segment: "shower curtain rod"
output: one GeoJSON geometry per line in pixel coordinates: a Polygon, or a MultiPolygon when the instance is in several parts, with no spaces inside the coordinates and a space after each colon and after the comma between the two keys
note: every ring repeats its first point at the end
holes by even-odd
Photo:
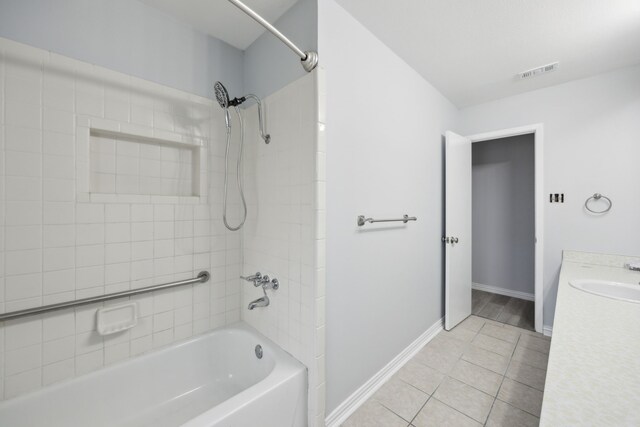
{"type": "Polygon", "coordinates": [[[227,0],[229,1],[252,18],[279,39],[300,57],[303,68],[308,72],[312,71],[318,64],[318,54],[314,51],[303,51],[297,47],[294,43],[285,36],[278,30],[258,14],[239,0],[227,0]]]}

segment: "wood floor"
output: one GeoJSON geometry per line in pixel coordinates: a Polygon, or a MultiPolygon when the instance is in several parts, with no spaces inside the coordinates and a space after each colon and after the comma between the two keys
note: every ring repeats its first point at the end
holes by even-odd
{"type": "Polygon", "coordinates": [[[534,302],[472,289],[472,314],[496,321],[525,329],[534,330],[534,302]]]}

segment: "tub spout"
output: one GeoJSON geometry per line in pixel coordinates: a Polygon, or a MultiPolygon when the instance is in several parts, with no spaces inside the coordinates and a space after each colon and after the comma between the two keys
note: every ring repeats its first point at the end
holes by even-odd
{"type": "Polygon", "coordinates": [[[257,307],[265,307],[269,305],[271,303],[267,295],[264,296],[253,301],[249,303],[248,308],[250,310],[252,310],[257,307]]]}

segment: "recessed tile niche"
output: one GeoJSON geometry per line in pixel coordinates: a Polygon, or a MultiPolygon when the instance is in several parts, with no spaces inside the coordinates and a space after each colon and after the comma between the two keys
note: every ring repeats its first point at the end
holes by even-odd
{"type": "Polygon", "coordinates": [[[124,133],[92,128],[90,132],[90,192],[104,194],[178,196],[199,196],[200,184],[200,146],[170,141],[157,138],[133,135],[124,133]]]}

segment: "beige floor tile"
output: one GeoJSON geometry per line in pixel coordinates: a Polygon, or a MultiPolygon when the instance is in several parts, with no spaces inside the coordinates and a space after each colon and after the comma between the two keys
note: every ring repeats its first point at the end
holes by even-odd
{"type": "Polygon", "coordinates": [[[438,400],[481,423],[485,422],[490,411],[494,398],[491,396],[459,381],[452,378],[446,378],[438,388],[433,396],[438,400]]]}
{"type": "Polygon", "coordinates": [[[515,350],[512,359],[532,366],[541,369],[546,370],[548,362],[548,355],[534,350],[531,350],[520,345],[518,345],[515,350]]]}
{"type": "Polygon", "coordinates": [[[512,343],[517,343],[520,334],[521,333],[515,330],[502,327],[498,327],[494,325],[485,324],[479,333],[486,335],[505,341],[512,343]]]}
{"type": "Polygon", "coordinates": [[[458,340],[438,335],[414,356],[413,360],[417,362],[437,370],[442,373],[448,373],[453,367],[457,361],[462,355],[468,344],[458,340]]]}
{"type": "Polygon", "coordinates": [[[482,327],[485,323],[485,319],[474,315],[471,315],[466,319],[458,325],[458,327],[470,330],[474,332],[479,332],[482,327]]]}
{"type": "Polygon", "coordinates": [[[510,342],[504,341],[500,339],[487,335],[480,333],[475,336],[473,343],[479,347],[492,352],[500,354],[507,357],[511,357],[515,348],[515,344],[510,342]]]}
{"type": "Polygon", "coordinates": [[[512,380],[508,378],[505,378],[499,391],[498,398],[499,399],[533,415],[539,417],[541,409],[543,394],[541,391],[512,380]]]}
{"type": "Polygon", "coordinates": [[[545,354],[549,354],[550,346],[550,341],[546,339],[537,337],[531,335],[523,334],[517,344],[528,349],[537,351],[545,354]]]}
{"type": "Polygon", "coordinates": [[[536,331],[524,329],[513,325],[504,324],[503,327],[506,329],[514,330],[517,332],[521,333],[521,335],[527,335],[532,336],[543,339],[549,341],[550,341],[550,337],[547,337],[540,333],[534,332],[536,331]]]}
{"type": "Polygon", "coordinates": [[[376,401],[368,400],[353,414],[341,425],[344,427],[405,427],[409,424],[404,420],[389,410],[376,401]]]}
{"type": "Polygon", "coordinates": [[[448,332],[442,331],[427,344],[428,347],[441,349],[454,352],[459,351],[463,351],[469,344],[461,340],[450,337],[448,332]]]}
{"type": "MultiPolygon", "coordinates": [[[[508,326],[510,326],[509,325],[489,319],[485,319],[486,321],[485,325],[491,325],[496,327],[501,328],[508,326]]],[[[517,328],[515,329],[520,329],[518,328],[517,328]]]]}
{"type": "Polygon", "coordinates": [[[486,350],[472,344],[465,352],[462,357],[462,359],[485,368],[502,375],[505,373],[509,362],[509,358],[486,350]]]}
{"type": "Polygon", "coordinates": [[[431,395],[444,378],[444,374],[432,368],[422,364],[414,360],[411,360],[397,372],[396,377],[412,385],[427,394],[431,395]]]}
{"type": "Polygon", "coordinates": [[[497,399],[494,404],[486,424],[487,427],[537,427],[539,424],[539,419],[536,417],[497,399]]]}
{"type": "Polygon", "coordinates": [[[546,376],[546,371],[520,362],[515,360],[512,360],[505,376],[519,382],[537,389],[544,392],[544,388],[546,376]]]}
{"type": "Polygon", "coordinates": [[[412,425],[416,427],[479,427],[483,425],[448,406],[434,398],[431,398],[413,421],[412,425]]]}
{"type": "Polygon", "coordinates": [[[473,387],[495,397],[497,393],[503,378],[503,376],[492,371],[461,359],[457,363],[449,374],[449,376],[473,387]]]}
{"type": "Polygon", "coordinates": [[[429,348],[430,347],[425,347],[414,356],[414,360],[417,362],[432,368],[446,375],[453,367],[459,358],[462,352],[458,352],[454,354],[445,350],[429,348]]]}
{"type": "Polygon", "coordinates": [[[371,398],[377,401],[385,407],[409,422],[412,420],[426,402],[430,396],[399,379],[394,377],[381,387],[371,398]]]}
{"type": "Polygon", "coordinates": [[[441,333],[444,337],[452,338],[466,342],[471,342],[478,333],[471,330],[462,327],[459,325],[450,331],[444,331],[441,333]]]}

